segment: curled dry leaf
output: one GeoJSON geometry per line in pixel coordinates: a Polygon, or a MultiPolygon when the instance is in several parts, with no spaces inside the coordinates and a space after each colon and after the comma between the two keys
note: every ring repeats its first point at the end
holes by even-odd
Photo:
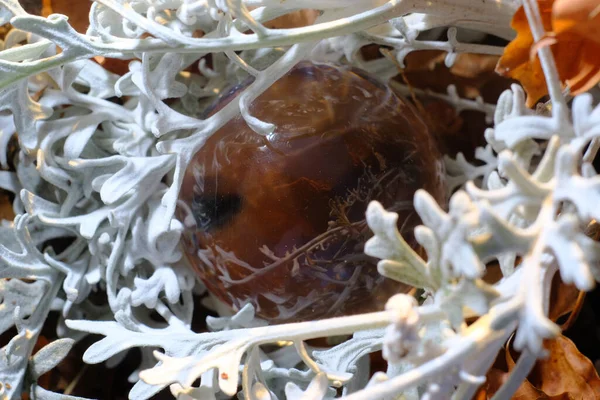
{"type": "MultiPolygon", "coordinates": [[[[550,399],[574,399],[591,400],[600,398],[600,378],[591,361],[578,351],[574,343],[569,339],[562,335],[555,339],[545,342],[545,346],[549,353],[547,358],[538,361],[529,377],[522,384],[514,395],[512,399],[527,400],[550,399]]],[[[478,394],[478,399],[486,399],[491,398],[505,381],[514,367],[516,362],[510,350],[505,349],[487,375],[487,380],[478,394]]]]}
{"type": "Polygon", "coordinates": [[[590,360],[579,352],[573,342],[564,336],[557,337],[557,339],[547,342],[547,348],[550,354],[548,358],[538,363],[529,379],[533,384],[549,396],[557,396],[565,394],[569,394],[572,398],[587,399],[596,399],[600,397],[600,379],[597,372],[590,360]]]}
{"type": "MultiPolygon", "coordinates": [[[[550,302],[549,318],[556,323],[560,318],[569,314],[577,315],[583,303],[584,296],[581,293],[573,284],[566,284],[561,280],[559,275],[557,273],[552,282],[552,288],[550,302]]],[[[567,326],[562,329],[565,330],[567,326]]]]}
{"type": "MultiPolygon", "coordinates": [[[[600,398],[600,379],[591,361],[580,352],[571,340],[562,335],[556,339],[545,343],[549,354],[549,358],[538,361],[528,379],[524,381],[514,395],[512,400],[535,400],[550,399],[554,400],[589,399],[600,398]]],[[[565,284],[557,273],[552,282],[549,317],[556,322],[562,317],[570,314],[568,321],[577,315],[583,303],[581,293],[574,285],[565,284]]],[[[486,384],[478,394],[477,400],[482,400],[491,398],[508,378],[516,363],[516,357],[509,340],[507,346],[500,353],[493,367],[488,371],[486,384]]],[[[563,325],[563,330],[568,329],[563,325]]]]}
{"type": "Polygon", "coordinates": [[[528,95],[527,104],[531,107],[542,97],[548,93],[544,75],[535,50],[540,46],[551,46],[561,82],[569,87],[572,94],[583,93],[600,82],[600,6],[597,0],[538,0],[542,22],[547,34],[539,43],[535,44],[523,7],[515,13],[511,25],[518,35],[506,48],[495,70],[500,74],[517,80],[522,84],[528,95]]]}
{"type": "Polygon", "coordinates": [[[592,40],[600,45],[600,3],[596,0],[558,0],[554,3],[553,10],[553,26],[555,34],[560,34],[569,32],[578,34],[582,37],[592,40]]]}

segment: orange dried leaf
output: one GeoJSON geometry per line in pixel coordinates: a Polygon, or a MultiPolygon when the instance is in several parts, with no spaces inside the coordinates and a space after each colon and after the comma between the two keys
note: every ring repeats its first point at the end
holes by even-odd
{"type": "Polygon", "coordinates": [[[582,37],[596,42],[600,45],[600,3],[596,0],[556,0],[553,6],[552,14],[553,16],[553,31],[557,34],[569,32],[575,33],[582,37]]]}
{"type": "Polygon", "coordinates": [[[572,93],[576,94],[585,92],[600,82],[600,5],[597,0],[555,0],[552,11],[552,29],[558,40],[568,46],[574,56],[571,60],[560,58],[562,54],[555,54],[561,78],[569,84],[572,93]]]}
{"type": "MultiPolygon", "coordinates": [[[[530,53],[531,49],[534,44],[534,40],[523,7],[520,7],[512,18],[511,26],[517,33],[516,38],[506,46],[505,50],[496,67],[496,72],[500,74],[514,79],[520,82],[527,94],[527,106],[532,107],[542,97],[548,93],[546,84],[542,68],[538,58],[531,58],[530,53]]],[[[552,1],[540,1],[540,11],[544,27],[547,31],[551,29],[551,23],[552,1]]]]}
{"type": "Polygon", "coordinates": [[[540,46],[550,46],[554,56],[561,84],[570,86],[571,93],[578,94],[588,90],[600,82],[600,6],[596,0],[538,0],[543,25],[548,35],[539,43],[535,44],[522,6],[513,17],[512,26],[517,32],[517,37],[506,48],[496,68],[497,73],[519,80],[528,95],[527,105],[531,107],[543,96],[548,93],[541,65],[535,52],[540,46]]]}

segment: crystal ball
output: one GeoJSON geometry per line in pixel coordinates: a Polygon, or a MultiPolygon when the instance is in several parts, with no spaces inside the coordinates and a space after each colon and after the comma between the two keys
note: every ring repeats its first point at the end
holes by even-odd
{"type": "MultiPolygon", "coordinates": [[[[399,230],[412,246],[417,246],[411,233],[419,221],[412,204],[414,192],[423,187],[439,200],[444,198],[443,166],[436,142],[412,106],[397,96],[390,88],[354,67],[302,62],[275,83],[253,102],[250,109],[252,115],[277,127],[273,133],[265,136],[255,133],[240,116],[230,121],[208,139],[186,170],[177,213],[186,227],[182,241],[189,262],[212,294],[237,311],[249,302],[255,307],[258,316],[272,323],[308,320],[380,310],[391,295],[409,290],[408,286],[382,277],[377,270],[377,260],[364,254],[364,244],[372,235],[364,217],[368,202],[375,200],[399,214],[399,230]]],[[[240,93],[247,83],[234,88],[219,99],[209,113],[215,113],[240,93]]]]}

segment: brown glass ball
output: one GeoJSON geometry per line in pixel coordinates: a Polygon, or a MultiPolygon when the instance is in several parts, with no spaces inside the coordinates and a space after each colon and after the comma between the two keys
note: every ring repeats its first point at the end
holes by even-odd
{"type": "MultiPolygon", "coordinates": [[[[365,211],[370,200],[380,201],[385,208],[399,213],[399,230],[415,246],[411,231],[419,221],[412,205],[414,191],[423,187],[440,200],[444,197],[441,157],[431,133],[412,107],[393,93],[389,88],[359,70],[349,67],[302,62],[253,101],[251,115],[276,126],[275,132],[265,137],[255,133],[240,116],[231,121],[213,135],[195,156],[186,173],[180,195],[179,217],[187,226],[183,241],[188,259],[210,292],[237,310],[247,303],[254,304],[258,316],[274,323],[315,319],[380,310],[391,294],[408,291],[408,287],[383,277],[377,273],[377,260],[364,254],[364,244],[372,234],[365,221],[365,211]]],[[[213,108],[213,114],[240,93],[238,87],[220,99],[213,108]]]]}

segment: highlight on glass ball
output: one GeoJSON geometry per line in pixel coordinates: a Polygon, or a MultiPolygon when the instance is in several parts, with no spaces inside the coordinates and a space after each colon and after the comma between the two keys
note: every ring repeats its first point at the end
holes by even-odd
{"type": "MultiPolygon", "coordinates": [[[[180,195],[178,216],[186,225],[183,244],[189,262],[212,294],[236,311],[249,302],[255,307],[258,316],[272,323],[309,320],[380,310],[393,293],[409,291],[409,287],[382,277],[377,270],[377,260],[364,254],[364,244],[372,235],[365,219],[365,211],[370,201],[377,200],[387,209],[399,213],[399,230],[417,248],[411,233],[419,221],[412,204],[414,192],[421,187],[441,201],[445,194],[441,157],[433,137],[415,110],[388,87],[359,70],[351,67],[302,62],[275,83],[253,102],[250,110],[253,116],[277,126],[273,133],[265,136],[255,133],[240,116],[230,121],[214,134],[194,157],[186,172],[180,195]]],[[[216,112],[235,98],[246,85],[241,85],[217,101],[211,112],[216,112]]]]}

